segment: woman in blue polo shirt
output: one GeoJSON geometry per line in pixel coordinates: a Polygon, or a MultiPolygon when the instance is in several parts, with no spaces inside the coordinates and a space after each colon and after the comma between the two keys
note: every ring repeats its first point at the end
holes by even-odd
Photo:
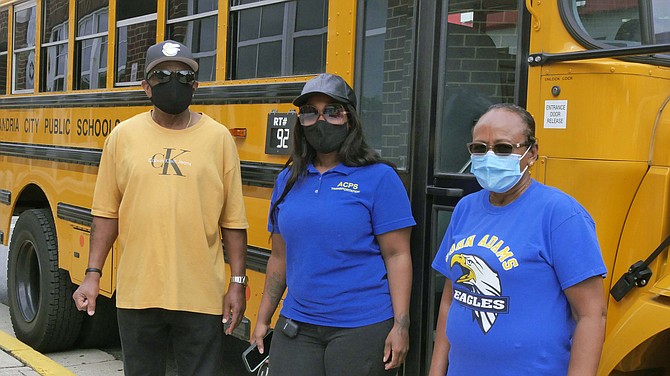
{"type": "Polygon", "coordinates": [[[273,193],[269,218],[269,230],[272,234],[272,252],[267,266],[265,287],[252,340],[263,348],[262,338],[269,328],[272,316],[284,292],[288,288],[272,342],[270,365],[273,375],[390,375],[404,360],[409,348],[409,307],[412,273],[409,241],[411,228],[415,224],[406,191],[394,168],[366,144],[356,108],[356,99],[352,89],[340,76],[323,73],[306,83],[301,94],[292,102],[300,108],[299,122],[294,131],[294,149],[285,169],[278,176],[273,193]]]}

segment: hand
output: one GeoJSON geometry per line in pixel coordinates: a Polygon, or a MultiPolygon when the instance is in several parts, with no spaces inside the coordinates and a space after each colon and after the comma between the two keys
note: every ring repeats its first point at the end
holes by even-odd
{"type": "Polygon", "coordinates": [[[246,295],[245,286],[237,283],[231,283],[224,298],[223,324],[231,323],[225,331],[226,336],[232,334],[233,330],[238,326],[242,319],[246,308],[246,295]]]}
{"type": "Polygon", "coordinates": [[[88,273],[85,277],[82,283],[73,294],[73,299],[75,302],[76,306],[79,311],[87,311],[88,316],[94,316],[96,305],[96,299],[99,294],[99,282],[100,276],[96,273],[88,273]]]}
{"type": "Polygon", "coordinates": [[[258,349],[261,354],[265,353],[264,352],[264,342],[263,340],[269,329],[269,325],[265,324],[257,323],[252,334],[250,341],[251,344],[257,344],[258,349]]]}
{"type": "Polygon", "coordinates": [[[396,322],[387,337],[385,342],[384,357],[385,369],[388,370],[398,367],[404,362],[409,348],[409,334],[407,325],[402,325],[396,322]]]}

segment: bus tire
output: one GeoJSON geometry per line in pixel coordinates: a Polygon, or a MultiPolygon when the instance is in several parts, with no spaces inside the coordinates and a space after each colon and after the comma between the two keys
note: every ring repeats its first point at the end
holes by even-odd
{"type": "Polygon", "coordinates": [[[10,317],[16,337],[40,352],[49,352],[67,349],[73,345],[80,330],[82,314],[76,310],[72,296],[74,289],[68,273],[58,267],[58,245],[53,217],[48,209],[32,209],[22,212],[15,225],[9,248],[7,281],[10,317]]]}

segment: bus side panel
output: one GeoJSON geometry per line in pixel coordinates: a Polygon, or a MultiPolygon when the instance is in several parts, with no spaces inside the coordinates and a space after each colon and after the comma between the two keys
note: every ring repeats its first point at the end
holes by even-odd
{"type": "MultiPolygon", "coordinates": [[[[667,350],[670,345],[668,334],[670,330],[670,299],[659,297],[652,287],[658,280],[668,276],[664,260],[668,258],[667,253],[662,253],[657,260],[650,265],[653,275],[647,286],[640,288],[634,288],[618,303],[611,297],[608,306],[607,333],[601,364],[600,374],[605,375],[616,367],[620,372],[662,366],[668,367],[667,350]],[[658,336],[657,341],[650,340],[665,330],[666,334],[658,336]],[[664,354],[659,358],[657,353],[664,354]]],[[[621,277],[633,263],[646,258],[660,243],[667,236],[670,223],[669,205],[670,189],[670,167],[651,167],[635,197],[623,231],[613,275],[613,283],[621,277]]]]}
{"type": "Polygon", "coordinates": [[[615,266],[620,234],[630,205],[647,168],[646,162],[622,162],[547,158],[545,163],[542,159],[540,162],[545,164],[546,178],[545,184],[556,187],[570,195],[583,205],[594,219],[602,253],[608,273],[604,282],[606,291],[612,279],[612,271],[615,266]]]}

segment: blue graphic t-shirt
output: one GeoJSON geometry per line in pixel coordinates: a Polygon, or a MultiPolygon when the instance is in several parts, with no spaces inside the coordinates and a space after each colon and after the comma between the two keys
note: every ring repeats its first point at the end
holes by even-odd
{"type": "Polygon", "coordinates": [[[605,275],[606,271],[596,236],[594,222],[586,211],[576,200],[556,189],[533,181],[529,188],[516,200],[502,208],[489,204],[489,191],[481,190],[462,199],[456,207],[449,226],[432,266],[453,282],[452,302],[447,321],[447,334],[450,344],[448,375],[567,375],[572,336],[575,325],[568,302],[563,290],[593,276],[605,275]]]}
{"type": "MultiPolygon", "coordinates": [[[[386,267],[375,236],[395,230],[415,225],[406,191],[398,175],[390,166],[379,163],[361,167],[348,167],[341,164],[321,175],[310,163],[305,175],[301,176],[278,207],[277,222],[274,229],[269,219],[269,230],[281,234],[286,244],[286,280],[288,289],[281,312],[285,316],[298,321],[319,325],[339,327],[356,327],[373,324],[393,317],[386,267]]],[[[284,170],[278,177],[272,197],[272,205],[283,192],[289,174],[284,170]]]]}

